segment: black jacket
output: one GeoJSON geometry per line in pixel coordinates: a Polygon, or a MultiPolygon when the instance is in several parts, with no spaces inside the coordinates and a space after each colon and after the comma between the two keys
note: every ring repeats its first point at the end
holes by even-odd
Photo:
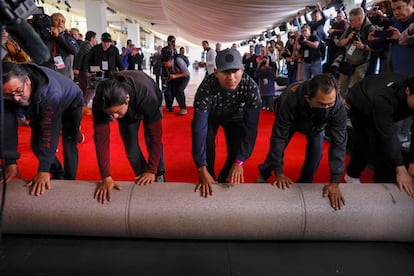
{"type": "Polygon", "coordinates": [[[124,66],[118,50],[115,46],[111,45],[106,52],[102,49],[102,44],[98,44],[93,47],[90,51],[88,57],[88,61],[87,63],[90,70],[90,66],[99,66],[104,73],[104,78],[108,78],[112,72],[120,71],[124,70],[124,66]],[[103,70],[102,65],[103,60],[108,62],[108,70],[103,70]]]}
{"type": "Polygon", "coordinates": [[[347,134],[346,125],[347,113],[341,96],[337,93],[335,104],[324,119],[318,120],[313,116],[308,103],[305,99],[308,81],[300,83],[296,83],[290,86],[281,94],[276,116],[272,132],[270,150],[271,148],[272,166],[277,174],[283,173],[283,167],[284,151],[291,137],[292,132],[298,131],[306,135],[316,134],[325,129],[329,129],[331,141],[328,153],[329,162],[331,177],[331,182],[339,183],[344,170],[344,166],[346,151],[347,134]]]}
{"type": "MultiPolygon", "coordinates": [[[[407,97],[405,93],[405,87],[401,84],[406,78],[406,76],[394,73],[387,73],[385,74],[368,76],[358,83],[348,92],[346,100],[351,107],[349,112],[355,112],[360,115],[358,120],[373,127],[381,149],[394,167],[403,165],[404,163],[401,151],[401,146],[398,137],[398,128],[396,122],[413,115],[413,111],[408,106],[407,101],[407,97]]],[[[414,143],[414,134],[411,138],[410,157],[409,163],[414,163],[414,151],[413,147],[414,143]]]]}

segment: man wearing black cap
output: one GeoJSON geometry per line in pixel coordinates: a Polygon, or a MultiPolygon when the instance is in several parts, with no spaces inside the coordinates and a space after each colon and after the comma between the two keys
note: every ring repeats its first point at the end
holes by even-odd
{"type": "Polygon", "coordinates": [[[111,36],[109,33],[103,33],[101,36],[101,43],[91,48],[88,59],[88,66],[90,71],[92,66],[99,66],[101,71],[104,73],[104,78],[108,78],[112,72],[121,71],[125,69],[121,58],[118,50],[113,44],[111,36]]]}
{"type": "Polygon", "coordinates": [[[195,191],[200,191],[202,197],[207,197],[213,194],[212,184],[216,183],[214,170],[215,152],[215,139],[219,125],[223,127],[227,148],[227,159],[217,179],[219,183],[224,183],[229,179],[231,183],[237,184],[244,182],[243,164],[251,156],[257,135],[257,129],[261,106],[261,99],[257,84],[243,71],[244,67],[240,53],[235,49],[226,49],[218,53],[216,57],[216,70],[214,74],[206,76],[198,88],[194,102],[194,116],[192,122],[192,154],[199,173],[199,181],[195,191]]]}

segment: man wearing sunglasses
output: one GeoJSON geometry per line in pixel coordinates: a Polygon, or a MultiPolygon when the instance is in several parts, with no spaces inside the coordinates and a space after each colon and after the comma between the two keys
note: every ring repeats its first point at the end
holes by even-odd
{"type": "MultiPolygon", "coordinates": [[[[78,166],[78,154],[77,141],[82,113],[83,99],[82,92],[78,86],[68,78],[48,68],[29,63],[18,64],[3,62],[3,93],[5,109],[5,130],[7,134],[4,147],[6,151],[17,152],[18,130],[17,126],[16,111],[20,107],[24,108],[29,119],[32,130],[31,147],[39,162],[38,172],[26,186],[31,186],[31,195],[42,195],[46,189],[50,189],[50,173],[52,178],[75,179],[78,166]],[[64,168],[56,157],[56,152],[59,141],[60,134],[62,134],[62,140],[64,163],[64,168]]],[[[17,169],[16,160],[6,160],[6,182],[17,175],[17,169]]]]}

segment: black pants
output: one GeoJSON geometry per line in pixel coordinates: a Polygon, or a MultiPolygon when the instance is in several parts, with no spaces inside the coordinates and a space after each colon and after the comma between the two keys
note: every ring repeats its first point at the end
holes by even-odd
{"type": "MultiPolygon", "coordinates": [[[[138,133],[141,121],[141,120],[131,123],[123,122],[122,120],[118,120],[120,133],[122,138],[127,156],[128,159],[134,172],[137,176],[142,174],[142,173],[146,172],[148,164],[143,154],[139,145],[139,140],[138,133]]],[[[165,173],[164,156],[164,148],[161,144],[161,150],[160,161],[157,170],[156,176],[162,175],[165,173]]],[[[149,143],[149,138],[144,132],[145,141],[147,146],[149,143]]]]}
{"type": "MultiPolygon", "coordinates": [[[[78,166],[78,156],[77,139],[79,132],[80,123],[82,118],[82,105],[70,107],[63,111],[61,119],[58,126],[53,126],[60,129],[61,129],[64,163],[63,167],[56,156],[54,157],[54,161],[49,170],[52,174],[52,178],[62,178],[70,180],[76,179],[76,177],[78,166]]],[[[17,142],[18,140],[16,111],[17,113],[19,106],[9,101],[5,101],[5,129],[8,136],[5,140],[5,149],[17,152],[17,142]]],[[[32,131],[32,145],[37,145],[37,139],[41,136],[40,128],[33,118],[28,118],[32,120],[30,124],[32,131]]]]}
{"type": "MultiPolygon", "coordinates": [[[[171,81],[173,99],[175,97],[179,105],[180,109],[186,109],[185,90],[189,82],[190,78],[188,75],[187,77],[179,78],[172,80],[171,81]]],[[[171,108],[172,106],[172,101],[171,103],[171,108]]]]}
{"type": "Polygon", "coordinates": [[[351,158],[346,170],[348,175],[355,178],[359,178],[363,170],[364,170],[368,163],[372,162],[375,169],[374,178],[374,182],[380,183],[395,182],[395,173],[393,167],[385,156],[384,151],[376,137],[376,132],[373,121],[366,117],[362,113],[352,108],[348,111],[348,115],[352,123],[351,138],[352,136],[351,153],[351,158]]]}
{"type": "Polygon", "coordinates": [[[226,160],[224,165],[222,169],[220,170],[218,180],[223,182],[228,176],[231,168],[236,159],[237,155],[240,151],[241,143],[244,137],[244,125],[242,121],[235,121],[231,122],[227,121],[223,121],[219,118],[214,116],[210,116],[208,120],[208,129],[206,141],[206,148],[207,168],[210,174],[215,178],[215,169],[214,167],[216,150],[215,152],[215,143],[217,132],[220,125],[223,128],[226,142],[227,154],[226,160]]]}
{"type": "MultiPolygon", "coordinates": [[[[78,136],[80,127],[80,123],[82,118],[82,106],[74,108],[69,108],[63,112],[62,117],[62,132],[61,130],[63,152],[64,162],[63,171],[64,169],[64,179],[72,180],[76,179],[76,177],[78,166],[78,136]]],[[[51,170],[53,179],[54,177],[53,171],[55,170],[55,166],[59,166],[59,160],[55,156],[55,161],[52,165],[51,170]]]]}

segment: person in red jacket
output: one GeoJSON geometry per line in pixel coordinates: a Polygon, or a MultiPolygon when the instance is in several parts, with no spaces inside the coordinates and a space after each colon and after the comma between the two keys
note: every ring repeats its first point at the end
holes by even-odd
{"type": "Polygon", "coordinates": [[[120,132],[130,164],[136,175],[135,182],[140,185],[144,185],[151,184],[155,180],[158,182],[165,182],[164,173],[163,148],[161,141],[162,137],[161,109],[162,95],[160,90],[152,78],[143,72],[135,71],[125,71],[113,73],[110,79],[104,80],[98,84],[92,107],[93,116],[94,138],[98,163],[102,180],[100,185],[96,192],[95,197],[100,203],[104,203],[112,198],[111,192],[112,188],[120,190],[121,188],[112,178],[110,168],[110,156],[109,152],[110,144],[110,128],[109,123],[115,119],[118,120],[119,128],[120,132]],[[149,155],[147,161],[143,155],[138,142],[138,131],[142,120],[144,126],[145,140],[149,155]]]}

